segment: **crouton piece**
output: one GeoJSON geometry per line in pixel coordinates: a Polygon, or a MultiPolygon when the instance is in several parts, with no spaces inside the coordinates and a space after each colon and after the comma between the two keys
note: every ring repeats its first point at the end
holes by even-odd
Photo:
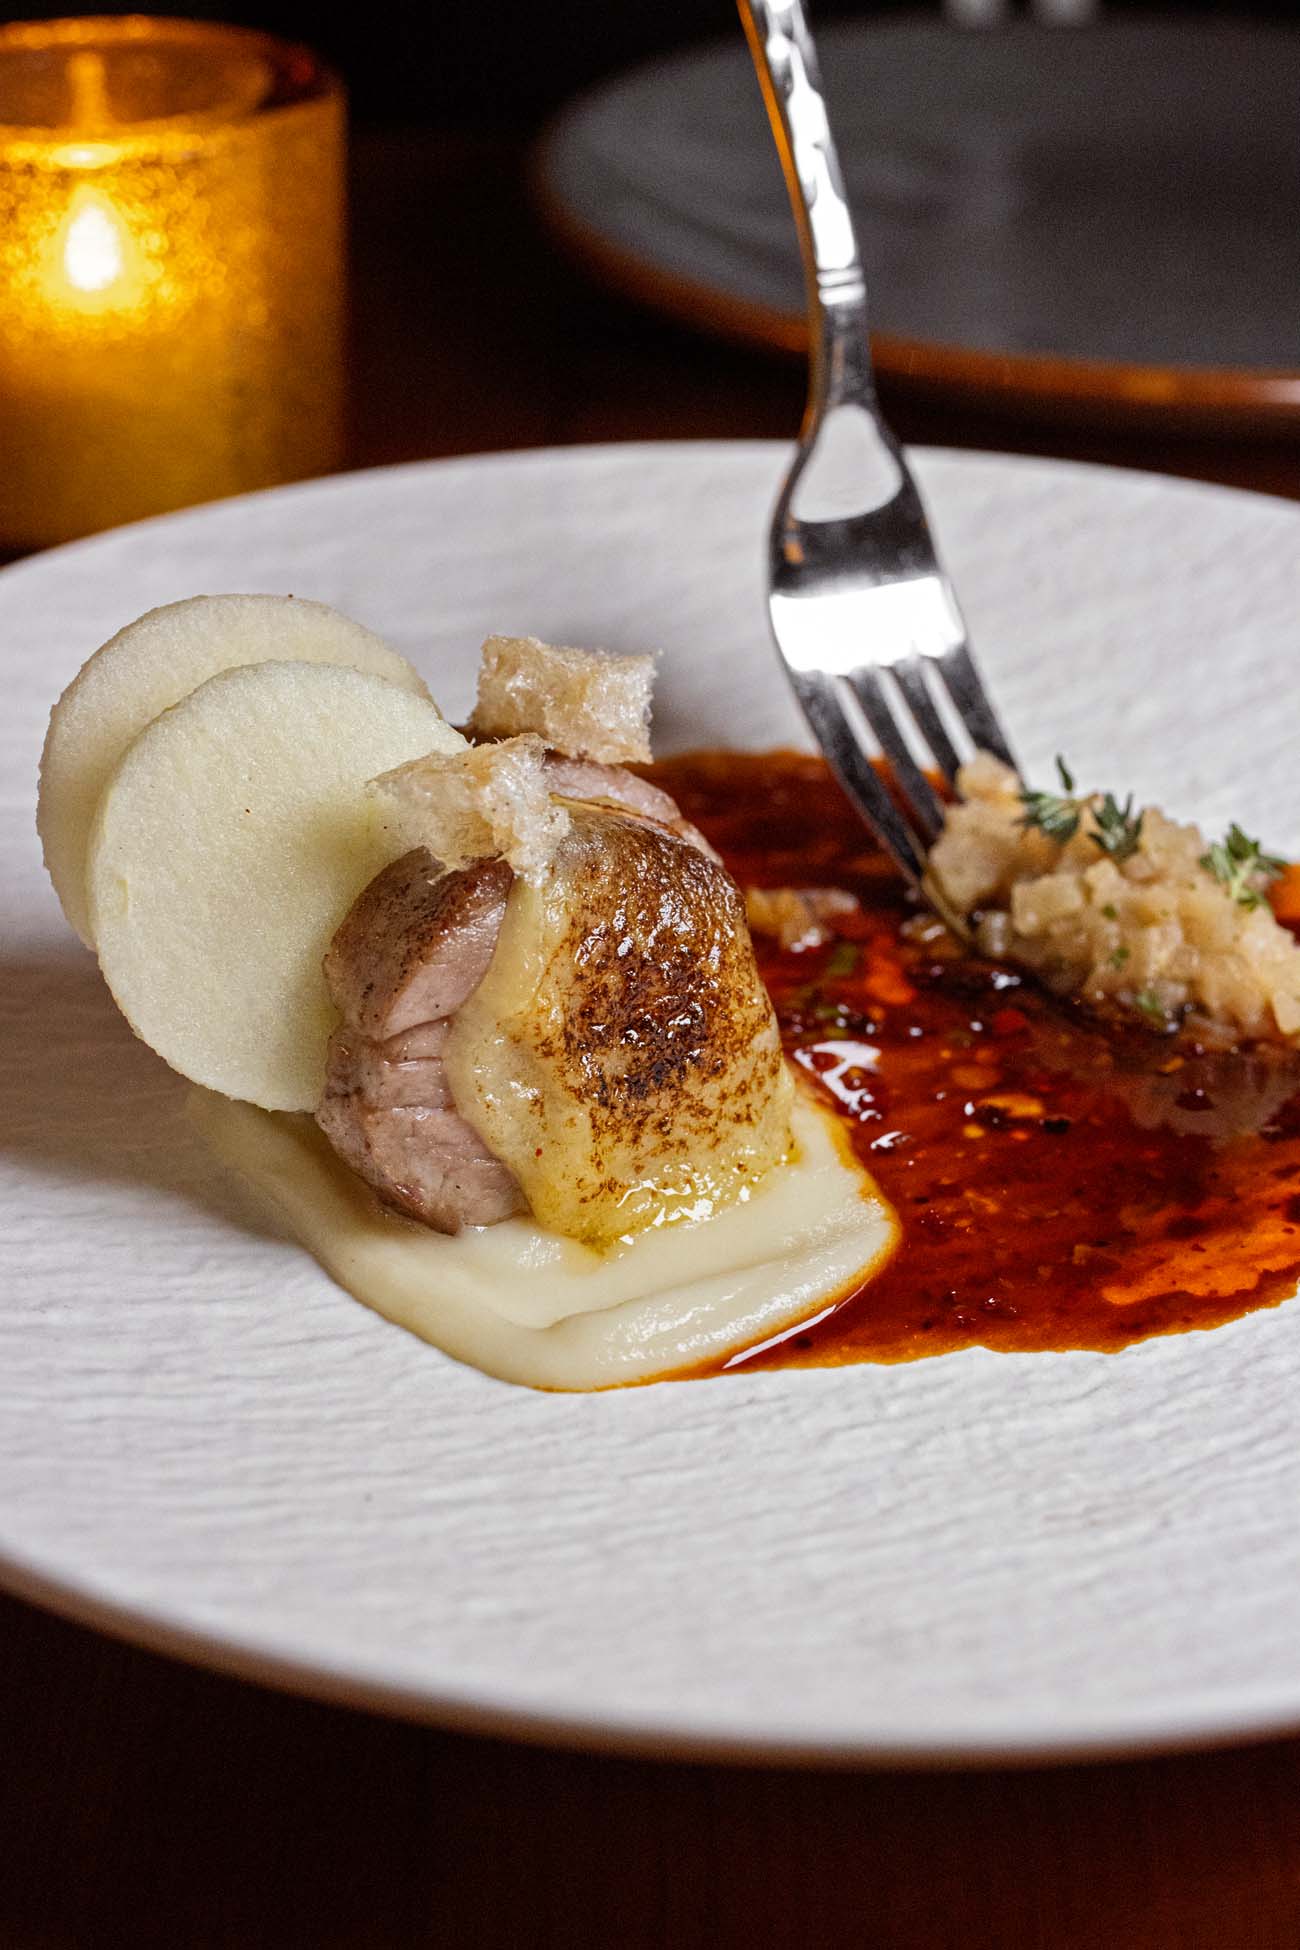
{"type": "Polygon", "coordinates": [[[382,798],[398,850],[424,845],[449,870],[458,870],[477,860],[502,857],[524,879],[538,880],[570,826],[569,812],[552,800],[545,770],[546,745],[540,736],[527,734],[451,753],[434,752],[379,776],[370,786],[382,798]]]}
{"type": "Polygon", "coordinates": [[[490,739],[535,732],[552,748],[570,756],[614,764],[650,761],[649,727],[653,664],[651,656],[623,656],[544,644],[539,639],[490,636],[483,645],[477,702],[469,727],[472,737],[490,739]]]}

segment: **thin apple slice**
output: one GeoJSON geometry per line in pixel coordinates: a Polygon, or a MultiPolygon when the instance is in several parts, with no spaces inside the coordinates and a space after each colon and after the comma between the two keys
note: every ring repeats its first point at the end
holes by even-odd
{"type": "Polygon", "coordinates": [[[130,1024],[174,1069],[211,1089],[273,1109],[308,1110],[321,1095],[327,1039],[336,1019],[320,967],[329,941],[359,892],[401,847],[380,796],[365,790],[369,778],[428,752],[458,750],[465,743],[429,702],[376,677],[318,663],[266,662],[219,673],[147,726],[130,746],[102,795],[90,837],[86,882],[91,923],[104,976],[130,1024]]]}
{"type": "Polygon", "coordinates": [[[99,798],[113,770],[131,742],[154,718],[222,670],[273,659],[345,666],[366,672],[423,698],[429,696],[418,673],[377,635],[323,604],[285,595],[217,595],[195,597],[154,609],[121,630],[88,660],[54,707],[44,747],[37,818],[46,864],[68,921],[87,944],[93,946],[85,887],[87,841],[99,798]]]}

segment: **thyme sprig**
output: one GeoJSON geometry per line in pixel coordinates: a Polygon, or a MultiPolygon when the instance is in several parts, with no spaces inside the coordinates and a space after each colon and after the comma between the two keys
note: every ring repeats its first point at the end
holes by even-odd
{"type": "Polygon", "coordinates": [[[1088,835],[1100,849],[1118,864],[1132,857],[1140,844],[1144,816],[1143,811],[1133,812],[1133,796],[1130,792],[1122,808],[1113,793],[1107,792],[1093,814],[1096,830],[1088,835]]]}
{"type": "Polygon", "coordinates": [[[1079,827],[1082,803],[1075,795],[1075,781],[1062,756],[1058,753],[1055,762],[1063,791],[1061,795],[1024,788],[1019,796],[1024,810],[1019,823],[1024,828],[1036,828],[1063,845],[1074,837],[1079,827]]]}
{"type": "Polygon", "coordinates": [[[1062,789],[1060,793],[1024,789],[1019,796],[1024,810],[1019,823],[1024,828],[1036,828],[1062,846],[1077,835],[1085,809],[1092,811],[1093,829],[1087,835],[1101,851],[1118,864],[1133,856],[1140,843],[1144,814],[1133,810],[1133,797],[1131,793],[1122,806],[1112,792],[1105,792],[1097,806],[1077,794],[1075,780],[1063,757],[1058,754],[1055,761],[1062,789]]]}
{"type": "Polygon", "coordinates": [[[1250,911],[1264,904],[1264,894],[1259,883],[1266,885],[1285,871],[1286,864],[1282,859],[1263,853],[1259,840],[1251,839],[1235,822],[1230,825],[1226,839],[1213,843],[1200,858],[1200,863],[1226,890],[1237,904],[1250,911]]]}

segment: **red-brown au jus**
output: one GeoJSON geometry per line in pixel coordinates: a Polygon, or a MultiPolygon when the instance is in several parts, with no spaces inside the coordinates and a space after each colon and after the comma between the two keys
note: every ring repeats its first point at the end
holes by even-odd
{"type": "Polygon", "coordinates": [[[902,1239],[887,1269],[815,1324],[731,1366],[764,1367],[901,1361],[975,1345],[1007,1350],[1117,1349],[1152,1335],[1213,1326],[1289,1297],[1300,1282],[1300,1062],[1278,1050],[1214,1052],[1134,1026],[1101,1024],[1004,968],[962,953],[903,888],[818,760],[794,753],[711,753],[663,761],[652,772],[716,846],[741,885],[842,887],[861,902],[824,947],[792,953],[755,941],[789,1055],[837,1109],[857,1151],[900,1217],[902,1239]]]}

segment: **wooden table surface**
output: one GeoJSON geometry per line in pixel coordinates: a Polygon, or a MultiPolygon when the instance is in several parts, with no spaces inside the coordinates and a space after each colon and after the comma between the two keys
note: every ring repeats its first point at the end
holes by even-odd
{"type": "MultiPolygon", "coordinates": [[[[154,1656],[0,1597],[0,1950],[136,1946],[373,1950],[420,1943],[502,1950],[778,1945],[984,1950],[1296,1950],[1300,1943],[1300,1741],[1137,1762],[1025,1771],[827,1774],[583,1756],[430,1731],[272,1693],[154,1656]]],[[[364,464],[486,449],[593,440],[791,435],[801,406],[798,368],[688,336],[595,294],[538,236],[521,194],[518,145],[499,138],[383,136],[357,142],[355,461],[364,464]]],[[[1300,454],[1280,444],[1179,443],[1147,431],[1037,429],[947,413],[939,403],[892,396],[888,408],[905,438],[1056,453],[1176,471],[1300,496],[1300,454]]]]}

